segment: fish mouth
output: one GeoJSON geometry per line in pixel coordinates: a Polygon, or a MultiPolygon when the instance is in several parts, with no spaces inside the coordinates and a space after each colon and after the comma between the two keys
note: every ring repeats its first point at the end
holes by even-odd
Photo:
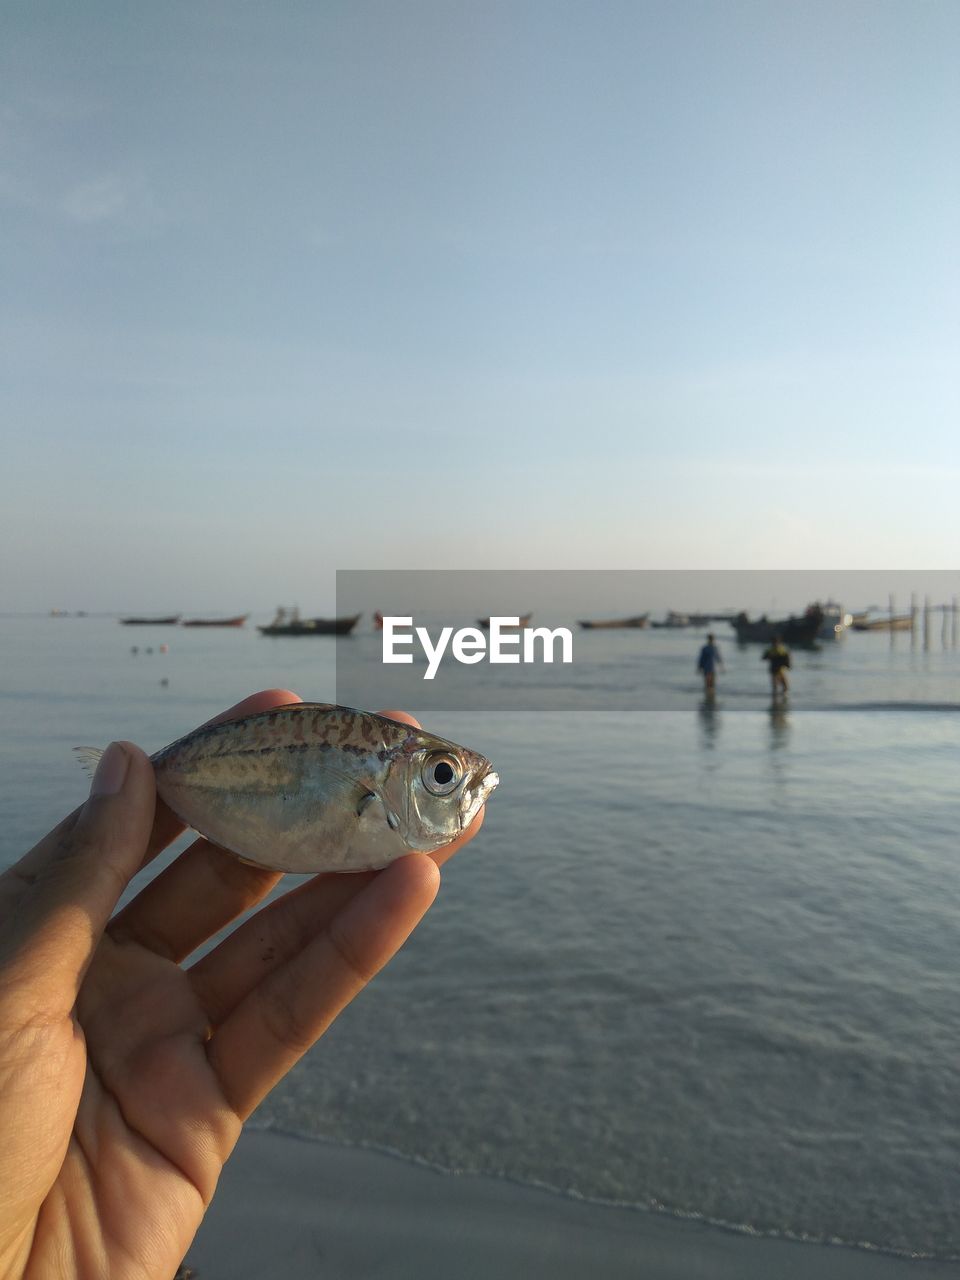
{"type": "Polygon", "coordinates": [[[461,799],[460,808],[460,824],[461,830],[465,830],[473,821],[489,797],[499,784],[500,780],[498,775],[492,768],[482,777],[473,789],[464,789],[461,799]]]}

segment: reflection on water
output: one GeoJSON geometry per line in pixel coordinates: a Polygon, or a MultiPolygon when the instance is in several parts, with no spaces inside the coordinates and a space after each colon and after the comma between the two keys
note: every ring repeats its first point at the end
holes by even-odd
{"type": "Polygon", "coordinates": [[[787,704],[781,699],[776,699],[771,702],[769,709],[770,737],[769,744],[772,750],[778,750],[783,748],[788,744],[790,729],[790,723],[787,712],[787,704]]]}
{"type": "Polygon", "coordinates": [[[700,728],[700,744],[703,749],[712,750],[716,748],[720,721],[717,712],[715,697],[707,696],[698,704],[698,713],[700,728]]]}
{"type": "MultiPolygon", "coordinates": [[[[719,745],[722,716],[718,709],[715,697],[706,696],[698,704],[697,709],[700,749],[707,751],[715,751],[719,745]]],[[[773,751],[779,751],[788,746],[791,729],[787,702],[778,698],[771,702],[768,709],[769,731],[768,747],[773,751]]]]}

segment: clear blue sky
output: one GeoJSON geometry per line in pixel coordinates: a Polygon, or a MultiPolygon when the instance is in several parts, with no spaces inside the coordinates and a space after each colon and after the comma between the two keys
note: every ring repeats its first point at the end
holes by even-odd
{"type": "Polygon", "coordinates": [[[956,567],[960,542],[960,6],[953,0],[755,2],[471,0],[89,3],[7,0],[0,16],[0,608],[262,609],[282,600],[326,608],[335,567],[956,567]]]}

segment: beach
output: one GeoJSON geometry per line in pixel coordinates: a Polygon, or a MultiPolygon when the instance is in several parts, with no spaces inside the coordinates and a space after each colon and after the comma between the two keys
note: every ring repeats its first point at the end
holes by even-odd
{"type": "MultiPolygon", "coordinates": [[[[698,636],[600,631],[590,639],[580,680],[585,697],[628,688],[643,709],[652,689],[675,709],[423,715],[430,728],[483,751],[503,777],[479,839],[445,867],[439,900],[399,955],[259,1107],[189,1259],[202,1280],[218,1277],[505,1275],[793,1276],[957,1275],[960,1254],[958,1136],[960,893],[956,873],[959,652],[864,635],[796,658],[790,707],[772,712],[758,653],[722,643],[726,666],[715,703],[706,704],[695,666],[698,636]]],[[[5,810],[0,859],[6,866],[84,797],[86,782],[70,748],[126,737],[153,751],[252,690],[278,684],[320,701],[334,685],[333,651],[321,642],[264,638],[251,630],[163,632],[138,637],[138,654],[114,619],[5,619],[2,623],[5,810]]],[[[358,636],[357,652],[374,666],[377,637],[358,636]]]]}
{"type": "Polygon", "coordinates": [[[883,1280],[931,1280],[960,1274],[958,1263],[903,1258],[868,1250],[754,1236],[664,1214],[592,1203],[494,1178],[447,1174],[387,1154],[250,1129],[242,1137],[186,1262],[201,1280],[356,1280],[362,1277],[388,1277],[392,1280],[529,1280],[541,1277],[562,1280],[601,1275],[607,1280],[883,1280]]]}

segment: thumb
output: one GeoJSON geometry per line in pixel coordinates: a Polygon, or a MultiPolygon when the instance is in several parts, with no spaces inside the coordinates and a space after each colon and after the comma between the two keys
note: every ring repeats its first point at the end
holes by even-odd
{"type": "Polygon", "coordinates": [[[114,742],[106,749],[98,765],[87,800],[73,824],[56,838],[14,920],[13,949],[19,966],[50,995],[43,1002],[46,1012],[66,1014],[73,1006],[82,978],[113,910],[126,885],[141,866],[152,827],[155,803],[155,784],[152,764],[141,749],[128,742],[114,742]]]}

